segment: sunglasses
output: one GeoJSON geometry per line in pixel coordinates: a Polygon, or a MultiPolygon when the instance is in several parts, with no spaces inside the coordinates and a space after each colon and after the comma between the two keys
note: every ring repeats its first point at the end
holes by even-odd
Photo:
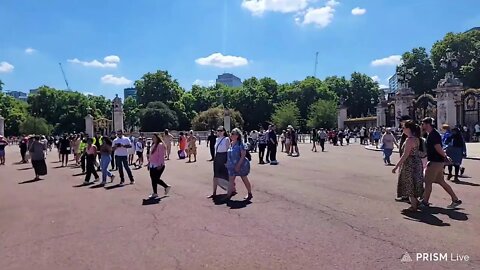
{"type": "Polygon", "coordinates": [[[217,130],[217,132],[223,132],[223,130],[217,130]]]}

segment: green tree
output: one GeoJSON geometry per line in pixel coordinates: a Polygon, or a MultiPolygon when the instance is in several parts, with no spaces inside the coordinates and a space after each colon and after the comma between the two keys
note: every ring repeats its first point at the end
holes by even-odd
{"type": "Polygon", "coordinates": [[[403,64],[400,66],[404,66],[408,69],[412,69],[414,74],[409,82],[409,86],[414,90],[417,95],[423,94],[425,92],[431,94],[436,86],[435,75],[435,71],[433,65],[429,56],[424,47],[413,48],[410,52],[405,52],[402,57],[403,64]]]}
{"type": "Polygon", "coordinates": [[[309,108],[309,115],[307,123],[309,128],[331,128],[336,126],[337,110],[335,101],[322,100],[318,100],[318,101],[312,104],[309,108]]]}
{"type": "Polygon", "coordinates": [[[135,127],[139,125],[140,121],[139,115],[140,111],[137,102],[135,98],[130,96],[126,99],[125,100],[123,105],[125,117],[124,121],[126,126],[128,130],[132,130],[135,127]]]}
{"type": "Polygon", "coordinates": [[[92,111],[92,115],[96,118],[104,118],[111,119],[112,115],[112,101],[101,95],[101,96],[88,95],[87,100],[88,104],[92,111]]]}
{"type": "Polygon", "coordinates": [[[142,131],[147,132],[158,132],[162,131],[166,129],[174,129],[178,127],[178,119],[176,113],[172,110],[165,104],[162,102],[158,101],[156,102],[150,102],[146,108],[140,110],[140,123],[142,131]]]}
{"type": "Polygon", "coordinates": [[[480,48],[480,31],[471,31],[464,33],[447,33],[443,39],[433,44],[431,51],[431,58],[435,69],[438,71],[435,80],[436,81],[444,77],[446,70],[441,67],[441,59],[445,57],[447,49],[451,49],[457,57],[459,69],[454,74],[460,79],[461,79],[465,86],[477,88],[480,87],[480,66],[479,62],[480,48]]]}
{"type": "Polygon", "coordinates": [[[3,89],[3,87],[4,83],[0,80],[0,91],[4,90],[3,89]]]}
{"type": "Polygon", "coordinates": [[[26,119],[28,112],[28,104],[24,102],[14,99],[14,98],[3,93],[0,93],[0,115],[5,118],[5,135],[9,136],[16,135],[20,135],[20,130],[19,128],[21,123],[26,119]]]}
{"type": "Polygon", "coordinates": [[[160,70],[154,73],[148,73],[143,75],[141,79],[135,82],[135,87],[137,90],[137,95],[138,103],[141,107],[145,107],[151,102],[160,101],[166,104],[172,110],[174,103],[179,101],[184,91],[180,86],[177,80],[173,79],[171,75],[166,71],[160,71],[160,70]]]}
{"type": "Polygon", "coordinates": [[[48,124],[46,120],[42,118],[38,118],[29,116],[20,124],[20,132],[24,134],[50,135],[53,129],[53,127],[49,124],[48,124]]]}
{"type": "Polygon", "coordinates": [[[300,117],[300,111],[296,104],[293,102],[289,101],[285,101],[276,106],[274,114],[273,113],[272,118],[273,124],[274,122],[278,129],[285,129],[289,126],[287,125],[292,125],[293,127],[298,128],[298,125],[300,117]]]}
{"type": "Polygon", "coordinates": [[[325,77],[324,83],[328,89],[336,94],[338,98],[342,98],[347,99],[349,95],[350,91],[350,81],[345,78],[344,76],[340,77],[336,76],[331,76],[326,78],[325,77]]]}
{"type": "MultiPolygon", "coordinates": [[[[203,131],[215,129],[223,124],[224,118],[224,111],[225,111],[223,107],[215,107],[199,113],[192,121],[192,128],[195,130],[201,130],[203,131]]],[[[227,111],[229,111],[231,118],[231,126],[232,130],[235,127],[242,129],[244,124],[244,121],[240,113],[240,112],[230,109],[227,111]]]]}
{"type": "Polygon", "coordinates": [[[351,76],[350,82],[350,86],[348,95],[347,99],[345,103],[348,107],[348,112],[351,117],[359,117],[364,116],[368,114],[368,112],[373,113],[375,105],[378,103],[379,91],[378,83],[374,82],[372,78],[365,74],[354,72],[351,76]]]}

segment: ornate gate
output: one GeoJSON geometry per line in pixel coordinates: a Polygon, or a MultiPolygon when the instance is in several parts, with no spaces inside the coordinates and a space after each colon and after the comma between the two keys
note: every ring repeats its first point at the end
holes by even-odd
{"type": "Polygon", "coordinates": [[[414,120],[419,121],[426,117],[431,117],[437,120],[437,102],[435,98],[430,94],[424,94],[420,95],[416,100],[413,100],[413,111],[412,109],[410,114],[414,120]]]}
{"type": "Polygon", "coordinates": [[[468,127],[471,130],[473,130],[474,125],[480,121],[480,89],[469,89],[464,92],[462,96],[463,118],[463,125],[468,127]]]}
{"type": "Polygon", "coordinates": [[[112,122],[114,121],[104,118],[99,118],[101,119],[94,120],[94,130],[95,134],[108,135],[112,132],[112,122]]]}
{"type": "Polygon", "coordinates": [[[388,104],[385,114],[386,112],[386,126],[389,127],[395,127],[396,123],[396,116],[395,107],[395,103],[394,101],[389,103],[388,104]]]}

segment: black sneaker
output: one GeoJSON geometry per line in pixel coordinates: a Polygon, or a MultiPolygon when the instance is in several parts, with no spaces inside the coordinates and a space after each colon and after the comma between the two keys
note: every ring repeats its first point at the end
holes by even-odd
{"type": "Polygon", "coordinates": [[[454,209],[456,208],[463,203],[462,202],[461,200],[455,200],[457,201],[452,201],[452,203],[446,207],[450,209],[454,209]]]}
{"type": "Polygon", "coordinates": [[[430,207],[430,203],[423,201],[421,201],[418,206],[420,208],[428,208],[430,207]]]}
{"type": "Polygon", "coordinates": [[[465,168],[463,167],[461,167],[460,170],[460,174],[462,177],[465,171],[465,168]]]}

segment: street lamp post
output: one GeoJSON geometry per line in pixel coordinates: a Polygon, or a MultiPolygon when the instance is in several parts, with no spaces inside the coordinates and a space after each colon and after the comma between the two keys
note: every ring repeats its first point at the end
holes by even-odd
{"type": "Polygon", "coordinates": [[[453,51],[449,48],[447,48],[446,52],[446,56],[441,58],[440,63],[441,67],[447,71],[445,75],[445,79],[454,79],[454,72],[458,67],[458,61],[456,56],[453,51]]]}

